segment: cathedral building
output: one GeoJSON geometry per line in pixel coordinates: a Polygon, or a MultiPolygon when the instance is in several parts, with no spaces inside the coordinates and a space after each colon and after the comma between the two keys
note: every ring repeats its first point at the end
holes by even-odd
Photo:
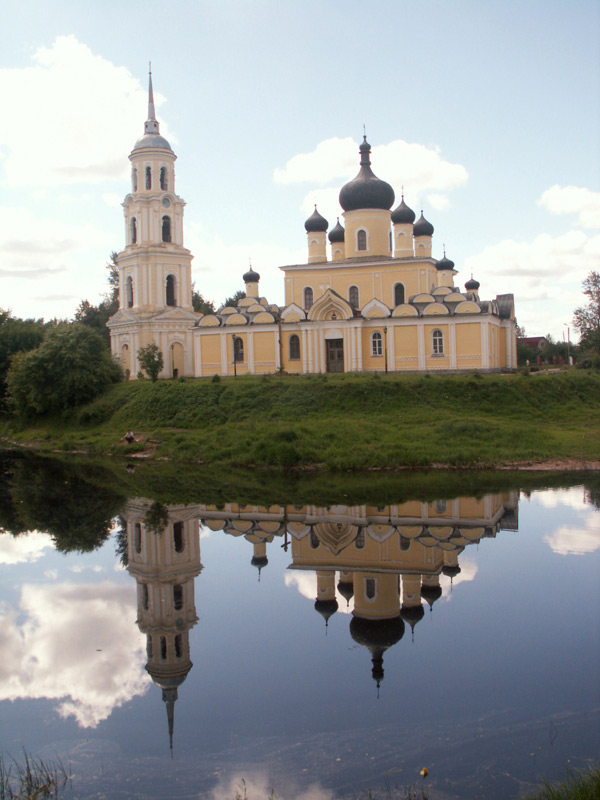
{"type": "Polygon", "coordinates": [[[479,282],[471,277],[460,290],[454,283],[458,270],[445,253],[440,259],[433,258],[433,225],[421,214],[419,220],[403,198],[395,207],[395,190],[371,170],[371,147],[365,137],[359,148],[359,173],[341,188],[339,200],[343,213],[333,226],[315,209],[304,225],[307,237],[307,263],[279,267],[284,274],[285,304],[278,307],[259,294],[260,275],[251,268],[243,275],[245,295],[235,307],[222,307],[214,314],[197,314],[192,309],[191,253],[183,246],[183,199],[175,193],[174,151],[158,130],[150,76],[148,114],[143,133],[129,156],[132,166],[131,191],[124,200],[126,247],[118,255],[120,306],[109,322],[113,355],[120,358],[128,377],[135,378],[139,370],[137,350],[154,341],[164,356],[163,378],[272,373],[463,371],[497,371],[516,368],[516,324],[513,294],[502,294],[491,300],[480,300],[479,282]]]}

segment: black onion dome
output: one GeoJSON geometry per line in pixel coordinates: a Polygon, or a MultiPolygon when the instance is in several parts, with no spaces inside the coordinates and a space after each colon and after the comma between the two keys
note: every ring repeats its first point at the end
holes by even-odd
{"type": "Polygon", "coordinates": [[[415,237],[422,236],[432,236],[434,232],[434,228],[432,224],[425,219],[422,211],[419,219],[414,225],[413,230],[413,234],[415,237]]]}
{"type": "Polygon", "coordinates": [[[403,195],[401,202],[391,213],[391,220],[393,224],[410,224],[414,223],[416,215],[412,209],[405,204],[403,195]]]}
{"type": "Polygon", "coordinates": [[[345,598],[348,604],[354,593],[353,583],[340,580],[337,585],[338,592],[345,598]]]}
{"type": "Polygon", "coordinates": [[[465,284],[465,288],[469,291],[476,291],[480,288],[480,283],[471,276],[471,279],[466,282],[465,284]]]}
{"type": "Polygon", "coordinates": [[[461,570],[460,566],[444,566],[442,569],[443,574],[448,577],[452,578],[460,574],[461,570]]]}
{"type": "Polygon", "coordinates": [[[330,617],[335,613],[336,613],[339,607],[336,599],[332,600],[316,600],[314,606],[315,610],[319,612],[326,622],[327,623],[330,617]]]}
{"type": "Polygon", "coordinates": [[[344,242],[345,238],[345,230],[341,225],[338,218],[336,225],[332,228],[328,235],[329,243],[339,243],[344,242]]]}
{"type": "Polygon", "coordinates": [[[260,275],[251,268],[245,274],[244,272],[243,279],[244,283],[258,283],[260,279],[260,275]]]}
{"type": "Polygon", "coordinates": [[[267,556],[253,556],[251,559],[251,565],[260,569],[268,565],[268,560],[267,556]]]}
{"type": "Polygon", "coordinates": [[[396,644],[402,638],[405,628],[403,620],[400,616],[390,619],[379,619],[373,620],[354,616],[350,624],[350,632],[353,639],[359,644],[368,648],[372,656],[372,676],[379,686],[384,676],[383,663],[383,653],[390,647],[396,644]]]}
{"type": "Polygon", "coordinates": [[[450,259],[448,259],[445,254],[442,259],[436,261],[435,265],[437,270],[453,270],[455,266],[455,262],[450,259]]]}
{"type": "Polygon", "coordinates": [[[419,606],[413,606],[403,607],[401,611],[402,619],[410,625],[412,629],[424,617],[424,610],[422,604],[417,605],[419,606]]]}
{"type": "Polygon", "coordinates": [[[442,588],[438,585],[431,586],[427,585],[423,585],[421,589],[421,595],[426,602],[428,603],[430,607],[442,596],[442,588]]]}
{"type": "Polygon", "coordinates": [[[357,176],[342,187],[339,196],[339,203],[346,212],[360,209],[382,209],[389,210],[395,201],[395,194],[390,184],[376,177],[371,169],[370,155],[371,147],[365,136],[363,142],[360,146],[360,170],[357,176]]]}
{"type": "Polygon", "coordinates": [[[304,222],[305,229],[307,233],[322,232],[328,231],[327,230],[329,223],[323,216],[318,213],[316,205],[314,211],[310,217],[304,222]]]}

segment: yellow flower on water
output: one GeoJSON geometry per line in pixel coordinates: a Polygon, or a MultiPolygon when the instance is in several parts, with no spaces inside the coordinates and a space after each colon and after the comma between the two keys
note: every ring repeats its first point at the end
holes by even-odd
{"type": "Polygon", "coordinates": [[[420,774],[423,778],[427,777],[428,774],[428,770],[425,766],[420,772],[420,774]]]}

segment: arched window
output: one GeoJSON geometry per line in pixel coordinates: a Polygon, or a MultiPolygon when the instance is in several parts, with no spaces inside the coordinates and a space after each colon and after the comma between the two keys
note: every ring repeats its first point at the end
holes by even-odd
{"type": "Polygon", "coordinates": [[[175,655],[178,659],[182,657],[182,638],[181,634],[176,634],[174,641],[174,645],[175,655]]]}
{"type": "Polygon", "coordinates": [[[146,650],[148,659],[151,659],[153,655],[153,648],[152,637],[151,635],[147,635],[146,650]]]}
{"type": "Polygon", "coordinates": [[[176,304],[175,279],[175,275],[169,274],[166,279],[166,306],[175,306],[176,304]]]}
{"type": "Polygon", "coordinates": [[[310,532],[310,545],[312,549],[316,549],[319,547],[320,543],[319,539],[315,532],[312,529],[310,532]]]}
{"type": "Polygon", "coordinates": [[[233,355],[235,363],[239,363],[244,361],[244,345],[243,340],[239,337],[234,337],[233,342],[233,355]]]}
{"type": "Polygon", "coordinates": [[[390,230],[389,237],[389,249],[390,253],[392,252],[393,248],[393,239],[391,231],[390,230]]]}
{"type": "Polygon", "coordinates": [[[359,290],[357,286],[351,286],[349,289],[349,302],[351,306],[355,309],[359,309],[359,290]]]}
{"type": "Polygon", "coordinates": [[[405,289],[403,283],[397,283],[394,287],[394,306],[397,306],[405,302],[405,289]]]}
{"type": "Polygon", "coordinates": [[[300,359],[300,340],[298,335],[294,334],[289,338],[289,356],[290,360],[296,360],[300,359]]]}
{"type": "Polygon", "coordinates": [[[132,308],[134,303],[133,296],[133,281],[131,276],[128,276],[126,282],[126,304],[127,308],[132,308]]]}
{"type": "Polygon", "coordinates": [[[149,605],[149,594],[148,585],[144,583],[142,586],[143,604],[143,608],[148,611],[149,605]]]}
{"type": "Polygon", "coordinates": [[[444,343],[443,334],[441,330],[437,329],[432,332],[432,351],[433,355],[444,355],[444,343]]]}
{"type": "Polygon", "coordinates": [[[183,522],[180,521],[173,524],[173,534],[174,546],[175,552],[180,553],[184,552],[185,546],[185,541],[183,535],[183,522]]]}
{"type": "Polygon", "coordinates": [[[375,331],[371,337],[371,352],[372,356],[383,356],[383,342],[381,333],[379,331],[375,331]]]}
{"type": "Polygon", "coordinates": [[[171,242],[171,221],[170,216],[166,215],[162,217],[162,242],[171,242]]]}
{"type": "Polygon", "coordinates": [[[135,522],[134,527],[134,549],[137,554],[141,553],[141,524],[135,522]]]}
{"type": "Polygon", "coordinates": [[[365,581],[365,590],[366,598],[371,600],[375,598],[376,590],[376,583],[375,579],[371,578],[367,578],[365,581]]]}
{"type": "Polygon", "coordinates": [[[174,610],[181,610],[183,606],[183,587],[179,584],[175,584],[173,587],[173,594],[174,610]]]}
{"type": "Polygon", "coordinates": [[[162,661],[166,660],[167,656],[167,646],[166,637],[162,636],[160,638],[160,657],[162,661]]]}
{"type": "Polygon", "coordinates": [[[131,223],[131,243],[134,244],[137,242],[137,225],[136,218],[132,216],[131,223]]]}
{"type": "Polygon", "coordinates": [[[367,251],[367,234],[365,230],[361,229],[357,232],[357,251],[367,251]]]}
{"type": "Polygon", "coordinates": [[[168,188],[167,171],[166,167],[161,167],[160,172],[160,190],[166,191],[168,188]]]}
{"type": "Polygon", "coordinates": [[[311,287],[306,287],[303,292],[304,298],[304,309],[307,311],[312,307],[313,303],[313,291],[311,287]]]}
{"type": "Polygon", "coordinates": [[[132,192],[136,192],[138,188],[138,175],[137,170],[134,166],[132,169],[131,177],[132,181],[132,192]]]}
{"type": "Polygon", "coordinates": [[[152,187],[152,173],[151,168],[152,167],[148,166],[145,169],[145,186],[146,190],[150,190],[152,187]]]}
{"type": "Polygon", "coordinates": [[[402,551],[406,551],[410,549],[411,541],[410,539],[401,535],[400,536],[400,550],[402,551]]]}
{"type": "Polygon", "coordinates": [[[355,540],[355,547],[358,549],[363,549],[365,546],[365,537],[364,528],[360,528],[355,540]]]}

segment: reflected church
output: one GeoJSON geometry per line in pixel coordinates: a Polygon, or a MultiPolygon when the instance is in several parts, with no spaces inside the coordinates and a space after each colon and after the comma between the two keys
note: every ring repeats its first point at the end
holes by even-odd
{"type": "Polygon", "coordinates": [[[124,513],[127,525],[128,571],[137,582],[138,624],[147,641],[147,671],[160,689],[166,706],[171,746],[173,741],[174,709],[179,689],[192,667],[188,634],[197,621],[193,582],[203,569],[200,556],[200,526],[245,540],[250,545],[248,563],[260,573],[268,566],[268,546],[280,546],[292,556],[288,570],[311,572],[317,577],[314,607],[327,624],[343,602],[351,612],[349,635],[371,653],[371,673],[378,689],[384,676],[384,652],[402,639],[407,625],[414,636],[415,628],[424,615],[424,603],[431,608],[441,596],[440,576],[456,577],[461,571],[459,557],[466,547],[496,536],[499,530],[518,530],[518,492],[512,491],[480,497],[424,502],[415,500],[377,507],[365,506],[245,506],[233,503],[221,507],[202,505],[169,507],[166,525],[159,531],[147,524],[151,501],[139,499],[130,500],[124,513]]]}

